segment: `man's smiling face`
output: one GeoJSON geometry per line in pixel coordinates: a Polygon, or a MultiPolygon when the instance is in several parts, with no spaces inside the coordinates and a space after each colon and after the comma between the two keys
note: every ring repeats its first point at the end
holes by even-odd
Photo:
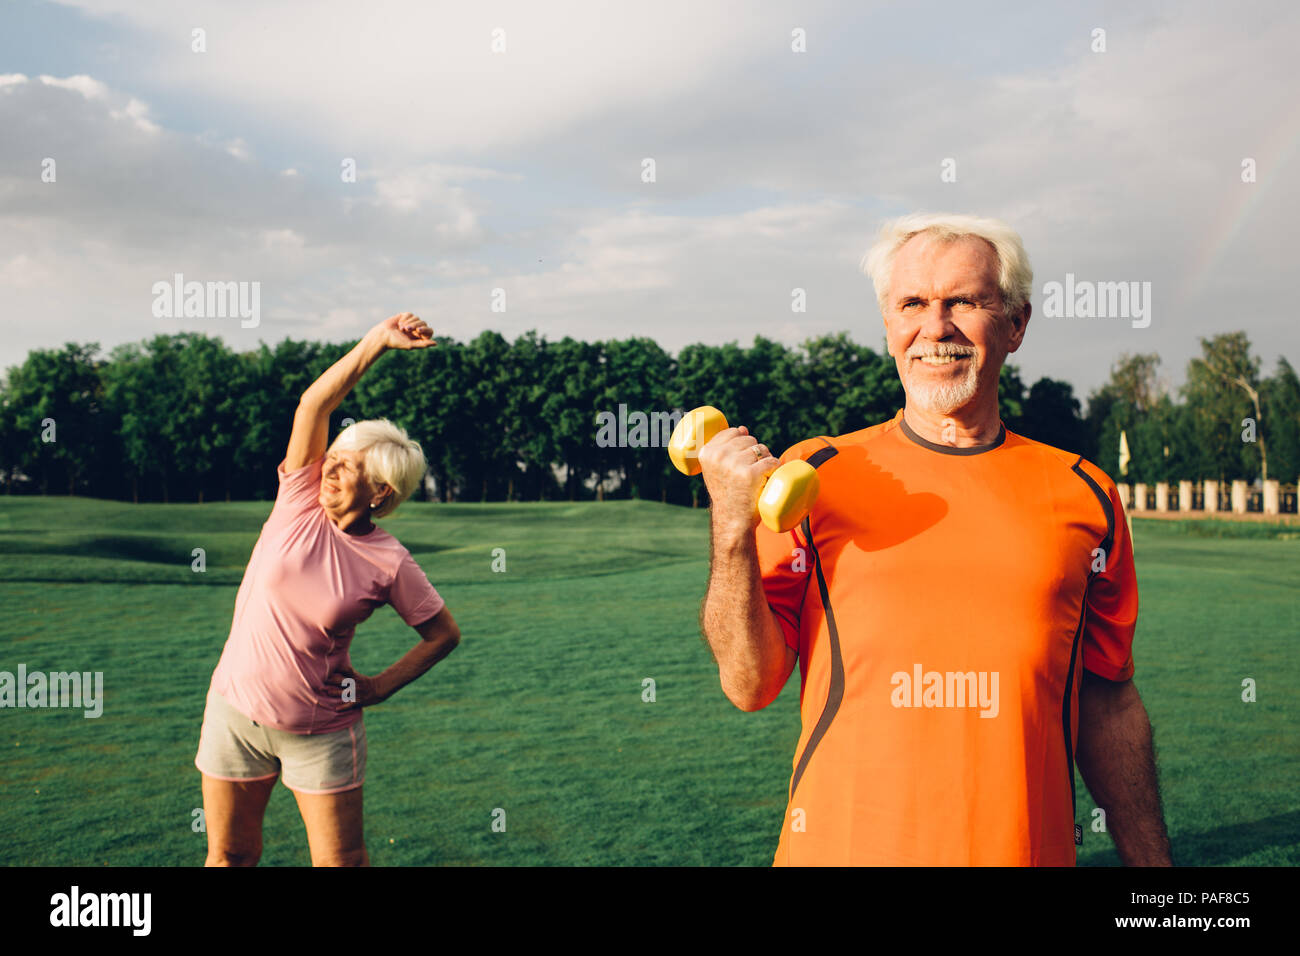
{"type": "Polygon", "coordinates": [[[1006,355],[1020,347],[1028,317],[1028,305],[1018,327],[1003,317],[1003,300],[998,285],[998,260],[992,245],[973,236],[945,242],[922,233],[908,240],[897,253],[893,265],[885,313],[887,341],[910,404],[935,415],[948,415],[992,394],[995,405],[999,374],[1006,355]]]}

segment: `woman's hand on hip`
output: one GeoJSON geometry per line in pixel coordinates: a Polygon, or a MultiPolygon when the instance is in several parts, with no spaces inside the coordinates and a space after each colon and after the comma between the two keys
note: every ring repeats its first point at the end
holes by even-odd
{"type": "Polygon", "coordinates": [[[377,678],[359,674],[346,665],[339,665],[325,680],[327,694],[341,701],[340,711],[359,709],[385,701],[389,695],[383,688],[377,678]]]}

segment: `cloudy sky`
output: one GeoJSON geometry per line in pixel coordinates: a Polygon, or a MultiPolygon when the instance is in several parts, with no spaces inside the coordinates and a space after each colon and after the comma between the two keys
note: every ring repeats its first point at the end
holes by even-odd
{"type": "Polygon", "coordinates": [[[548,338],[651,336],[672,352],[691,342],[751,342],[756,333],[790,343],[837,330],[883,352],[881,317],[859,260],[885,218],[911,211],[960,211],[1006,219],[1022,233],[1035,270],[1034,318],[1016,361],[1026,379],[1065,378],[1085,397],[1122,352],[1159,352],[1168,384],[1178,386],[1200,337],[1245,328],[1268,374],[1281,354],[1300,365],[1300,325],[1282,277],[1294,273],[1300,131],[1300,6],[1291,2],[1010,4],[702,0],[436,3],[336,0],[4,0],[0,15],[0,368],[19,363],[30,349],[93,341],[105,348],[164,332],[203,330],[242,350],[287,337],[347,340],[393,312],[412,311],[459,340],[492,328],[511,338],[534,327],[548,338]],[[179,273],[187,280],[260,282],[260,323],[249,329],[237,317],[155,317],[153,285],[179,273]],[[1150,282],[1150,319],[1044,315],[1044,287],[1070,274],[1079,282],[1150,282]],[[806,312],[791,311],[792,289],[806,290],[806,312]],[[493,289],[505,289],[505,312],[493,311],[493,289]]]}

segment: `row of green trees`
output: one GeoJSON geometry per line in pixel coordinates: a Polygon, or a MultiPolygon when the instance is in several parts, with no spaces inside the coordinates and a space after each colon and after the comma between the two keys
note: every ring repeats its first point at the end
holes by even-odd
{"type": "Polygon", "coordinates": [[[1261,377],[1259,357],[1252,356],[1249,340],[1245,332],[1232,332],[1201,340],[1202,355],[1189,361],[1184,382],[1176,399],[1160,382],[1158,354],[1125,355],[1112,370],[1110,381],[1090,397],[1088,419],[1098,463],[1119,480],[1117,456],[1121,431],[1126,434],[1131,456],[1128,480],[1150,483],[1188,479],[1247,480],[1277,478],[1284,485],[1295,485],[1300,474],[1300,379],[1287,359],[1280,356],[1273,376],[1261,377]]]}
{"type": "MultiPolygon", "coordinates": [[[[848,432],[891,418],[905,400],[893,360],[840,335],[811,339],[794,349],[759,336],[750,347],[690,345],[673,357],[648,337],[600,342],[549,341],[532,331],[511,342],[493,331],[462,343],[440,335],[438,347],[384,358],[372,368],[332,419],[332,435],[346,418],[388,417],[424,446],[439,496],[445,500],[523,500],[631,496],[688,503],[700,488],[671,469],[663,447],[617,447],[597,440],[602,412],[667,412],[712,403],[777,450],[807,436],[848,432]]],[[[0,383],[0,473],[6,490],[164,501],[271,497],[300,392],[353,345],[288,340],[235,354],[220,339],[187,332],[118,347],[104,359],[94,343],[33,352],[0,383]]],[[[1156,355],[1124,356],[1107,385],[1090,396],[1086,418],[1070,384],[1044,377],[1026,389],[1015,366],[1003,366],[1000,393],[1001,414],[1010,430],[1084,455],[1117,477],[1118,432],[1125,429],[1132,453],[1129,479],[1256,478],[1266,457],[1271,475],[1290,483],[1300,471],[1300,383],[1284,358],[1275,375],[1262,381],[1244,332],[1202,341],[1204,356],[1192,363],[1181,403],[1160,390],[1156,355]],[[1244,418],[1257,418],[1255,442],[1241,440],[1244,418]]]]}

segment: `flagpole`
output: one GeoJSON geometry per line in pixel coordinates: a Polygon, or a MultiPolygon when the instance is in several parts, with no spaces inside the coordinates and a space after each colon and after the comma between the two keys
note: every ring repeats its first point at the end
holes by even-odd
{"type": "MultiPolygon", "coordinates": [[[[1119,445],[1119,465],[1122,477],[1126,478],[1131,457],[1125,432],[1122,428],[1119,445]]],[[[1129,534],[1130,545],[1133,546],[1132,510],[1136,503],[1135,499],[1125,511],[1125,516],[1129,534]]]]}

